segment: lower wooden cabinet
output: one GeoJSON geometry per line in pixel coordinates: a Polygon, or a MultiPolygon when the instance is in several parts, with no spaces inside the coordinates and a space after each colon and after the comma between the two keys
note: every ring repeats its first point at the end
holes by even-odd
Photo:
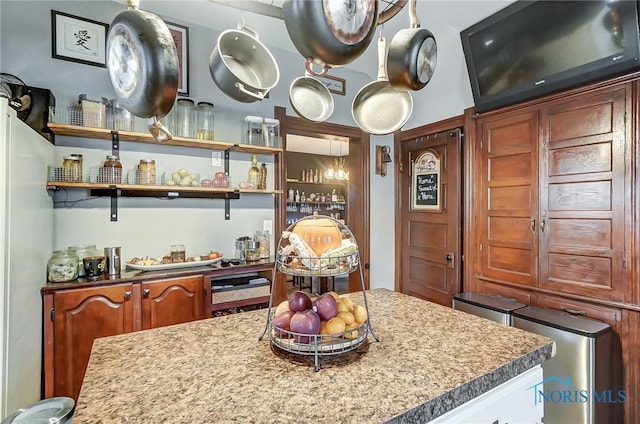
{"type": "Polygon", "coordinates": [[[52,291],[44,293],[44,397],[67,396],[77,400],[90,354],[94,339],[109,336],[196,320],[204,318],[204,291],[202,275],[123,284],[52,291]]]}
{"type": "Polygon", "coordinates": [[[148,329],[188,322],[204,318],[204,297],[203,277],[199,275],[194,277],[175,278],[142,283],[142,329],[148,329]]]}

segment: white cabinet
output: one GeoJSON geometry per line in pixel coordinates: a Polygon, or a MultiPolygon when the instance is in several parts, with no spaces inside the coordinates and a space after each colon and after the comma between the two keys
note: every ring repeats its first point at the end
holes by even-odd
{"type": "Polygon", "coordinates": [[[544,413],[543,403],[534,403],[534,391],[542,390],[543,373],[542,367],[539,365],[531,369],[475,398],[451,411],[428,422],[432,424],[452,423],[459,424],[476,424],[480,423],[493,424],[541,424],[544,413]]]}

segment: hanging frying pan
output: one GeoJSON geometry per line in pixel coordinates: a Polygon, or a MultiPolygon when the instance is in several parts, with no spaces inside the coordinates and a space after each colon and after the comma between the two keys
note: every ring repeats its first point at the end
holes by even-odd
{"type": "Polygon", "coordinates": [[[411,0],[409,7],[410,22],[411,28],[401,30],[392,38],[387,59],[387,69],[389,82],[395,89],[414,90],[420,90],[430,81],[435,69],[437,58],[437,46],[433,34],[428,30],[420,27],[420,22],[417,17],[416,10],[416,0],[411,0]]]}
{"type": "Polygon", "coordinates": [[[300,116],[312,122],[322,122],[329,118],[333,112],[334,108],[334,103],[333,98],[328,88],[319,80],[311,76],[312,72],[311,67],[311,60],[307,58],[305,76],[299,77],[294,80],[290,86],[289,97],[290,102],[295,112],[300,116]]]}
{"type": "Polygon", "coordinates": [[[353,100],[352,109],[352,114],[355,121],[362,130],[371,134],[378,135],[390,134],[402,127],[410,117],[413,109],[413,102],[409,91],[403,91],[395,90],[389,83],[386,77],[385,66],[385,52],[386,42],[384,37],[380,36],[378,43],[378,60],[379,64],[377,80],[370,83],[361,88],[353,100]]]}
{"type": "Polygon", "coordinates": [[[158,120],[171,110],[177,94],[179,71],[177,50],[172,36],[165,22],[156,15],[138,9],[139,0],[127,0],[128,9],[117,15],[112,22],[108,33],[106,54],[108,74],[120,105],[136,116],[149,119],[149,130],[157,141],[165,141],[171,138],[171,134],[158,120]]]}
{"type": "Polygon", "coordinates": [[[378,0],[373,0],[285,0],[282,5],[284,21],[291,40],[303,57],[312,59],[316,63],[328,67],[348,64],[360,56],[366,49],[373,38],[377,21],[378,0]]]}

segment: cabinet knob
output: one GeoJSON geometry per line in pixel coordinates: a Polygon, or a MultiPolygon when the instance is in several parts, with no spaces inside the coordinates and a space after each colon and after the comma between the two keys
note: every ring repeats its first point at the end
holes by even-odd
{"type": "Polygon", "coordinates": [[[143,290],[143,295],[144,297],[148,297],[150,293],[150,289],[147,288],[143,290]]]}
{"type": "Polygon", "coordinates": [[[124,293],[124,297],[126,301],[127,300],[131,299],[132,295],[132,292],[130,291],[128,291],[124,293]]]}

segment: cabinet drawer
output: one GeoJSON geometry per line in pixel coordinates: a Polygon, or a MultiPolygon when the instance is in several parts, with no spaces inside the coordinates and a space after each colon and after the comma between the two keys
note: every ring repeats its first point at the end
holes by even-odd
{"type": "Polygon", "coordinates": [[[531,292],[513,287],[489,282],[483,282],[481,287],[481,291],[486,294],[512,299],[527,305],[532,305],[532,296],[531,292]]]}
{"type": "Polygon", "coordinates": [[[537,306],[547,308],[563,311],[580,316],[601,321],[611,325],[615,332],[619,332],[621,320],[621,310],[617,308],[593,304],[577,300],[564,298],[563,297],[543,294],[536,294],[537,306]]]}

